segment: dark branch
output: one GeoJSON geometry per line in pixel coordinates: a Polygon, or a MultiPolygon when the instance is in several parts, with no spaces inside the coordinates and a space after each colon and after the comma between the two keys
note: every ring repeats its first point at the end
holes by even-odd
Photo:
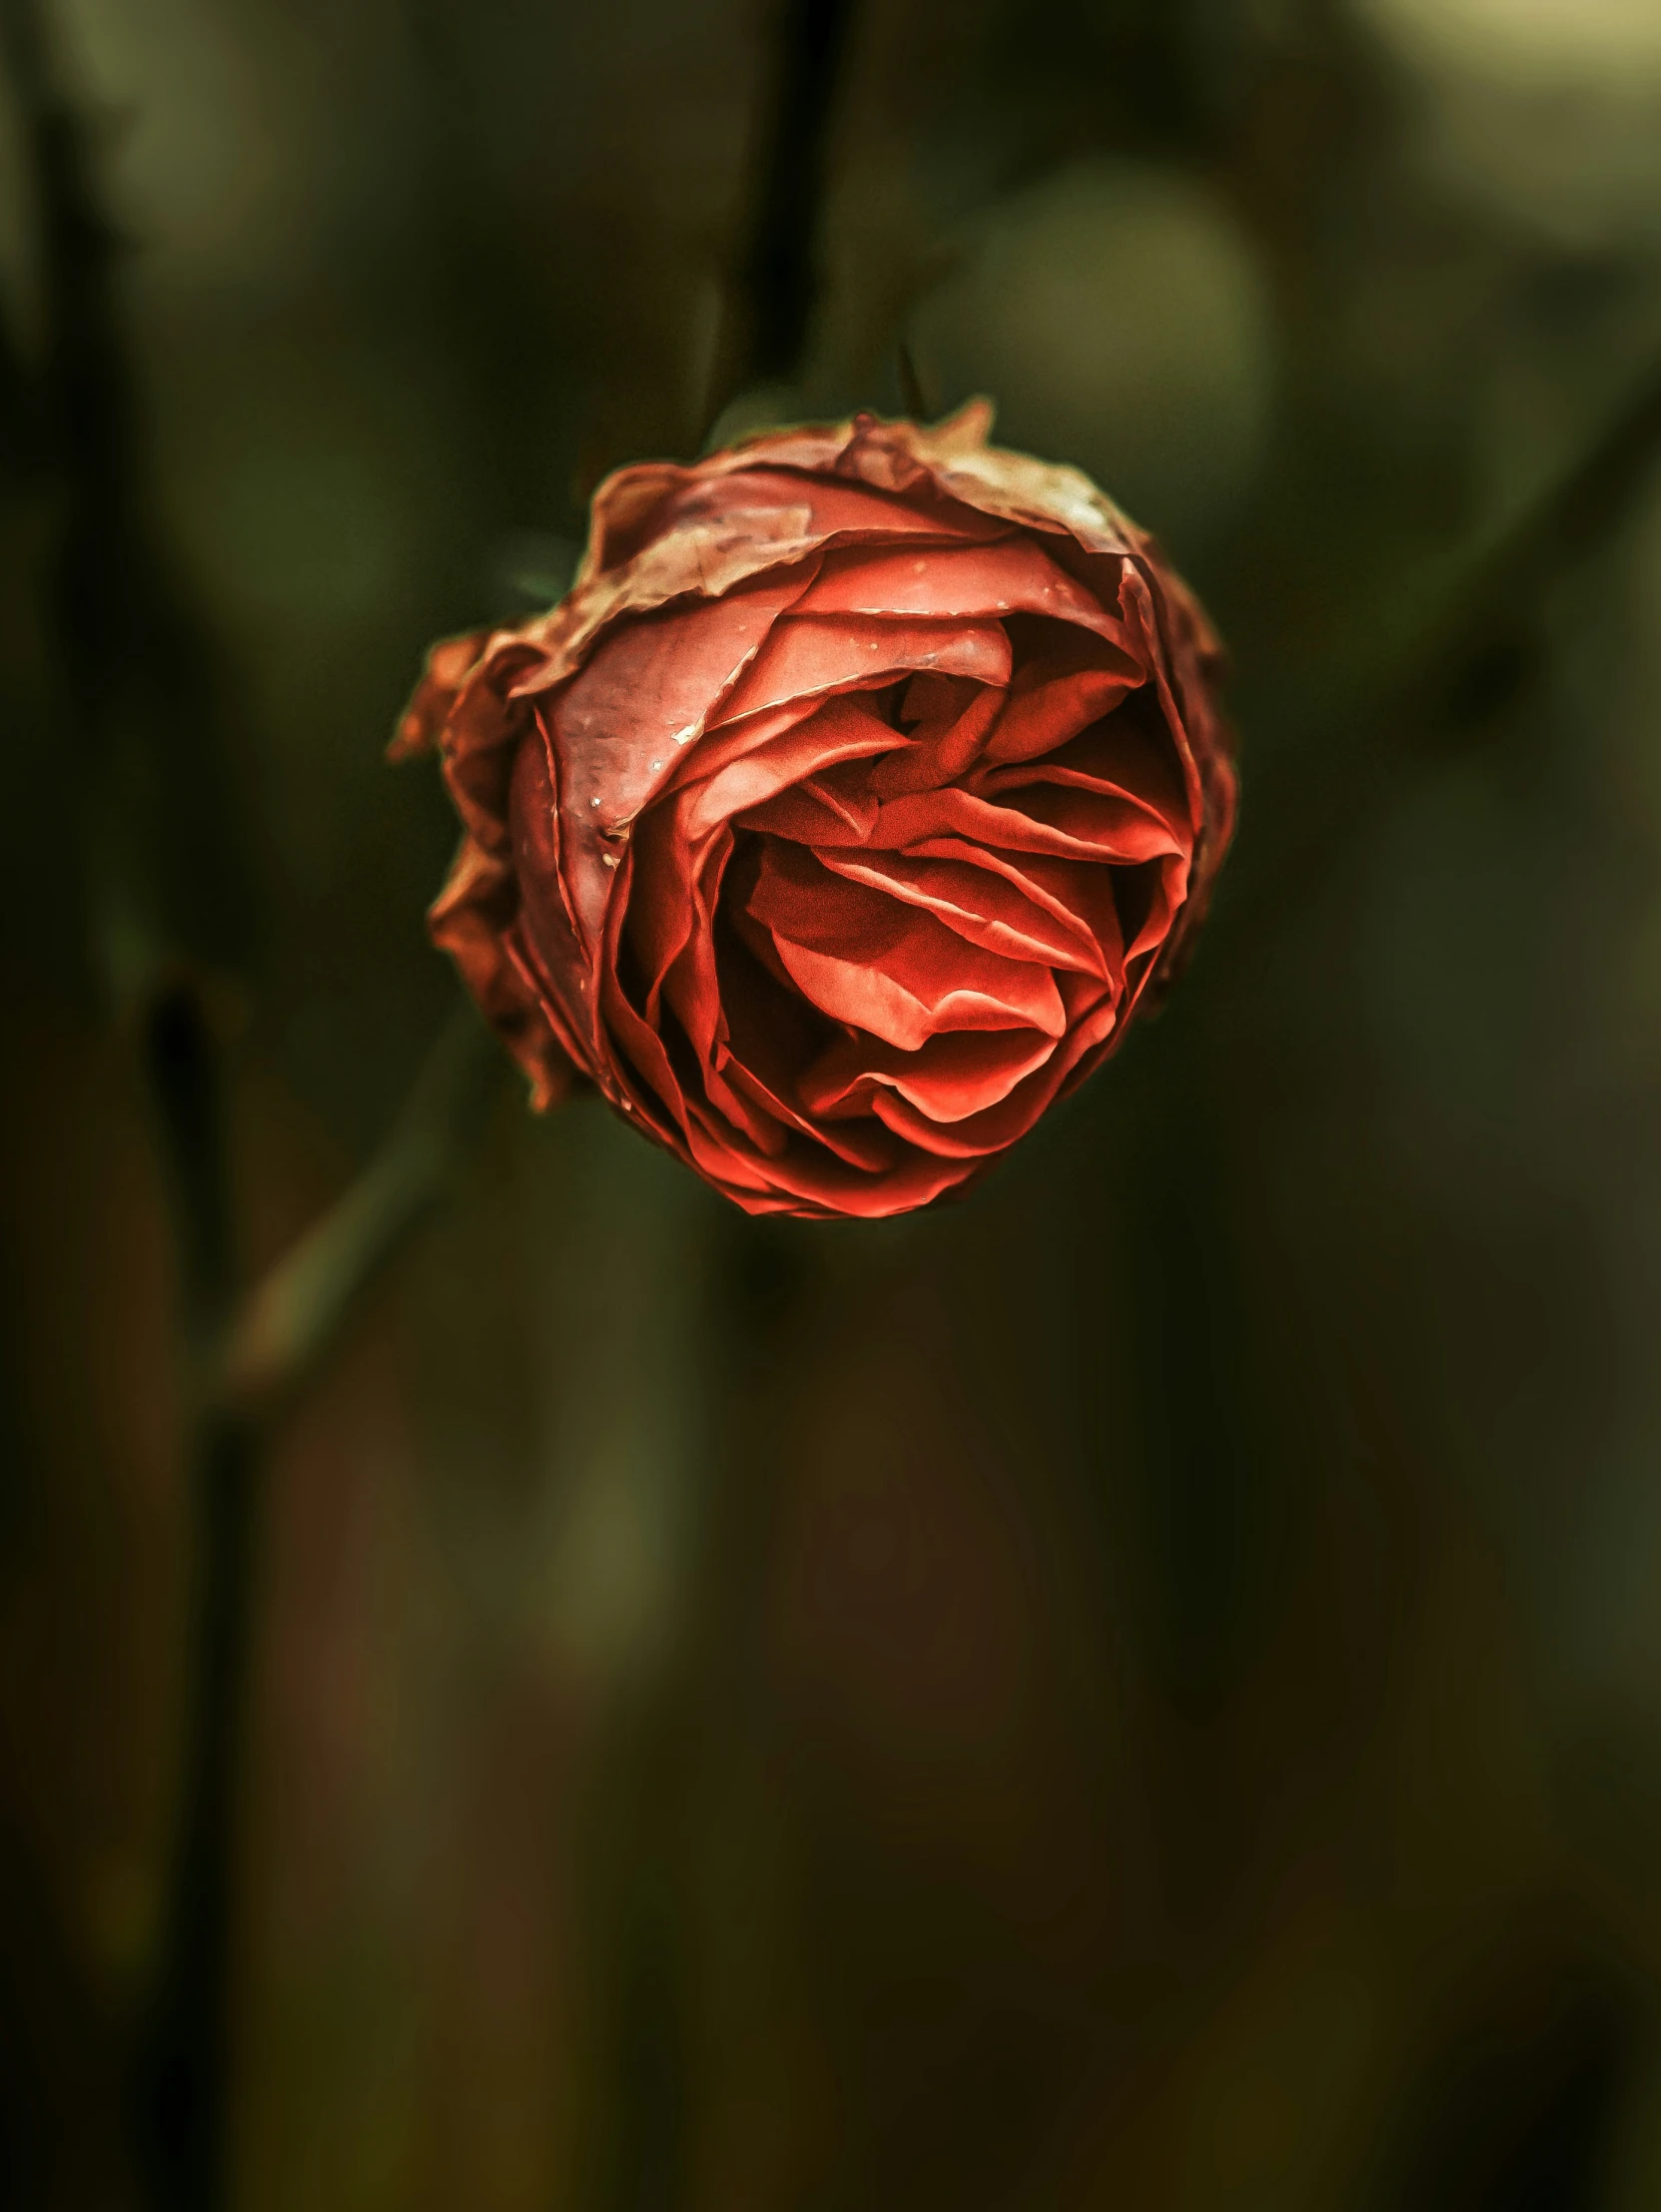
{"type": "MultiPolygon", "coordinates": [[[[171,1204],[187,1367],[198,1385],[233,1308],[237,1271],[222,1054],[194,966],[221,959],[242,933],[249,868],[236,848],[216,673],[205,632],[179,594],[150,513],[135,392],[116,282],[121,243],[98,198],[91,131],[57,78],[40,0],[0,0],[0,48],[25,125],[40,245],[46,347],[40,385],[44,456],[62,491],[63,525],[48,604],[54,654],[81,785],[73,815],[84,829],[88,937],[107,992],[138,1005],[142,1056],[171,1204]]],[[[170,1875],[156,1983],[133,2073],[134,2121],[152,2202],[170,2212],[215,2212],[226,2200],[231,2015],[229,1994],[240,1733],[249,1645],[257,1485],[253,1434],[199,1392],[187,1451],[197,1553],[179,1835],[170,1875]]]]}
{"type": "Polygon", "coordinates": [[[242,1733],[249,1683],[260,1493],[257,1437],[245,1422],[218,1413],[209,1415],[198,1432],[191,1469],[196,1595],[187,1677],[186,1768],[158,1964],[135,2069],[135,2126],[152,2204],[161,2212],[218,2212],[229,2200],[229,2119],[233,2073],[233,1968],[242,1733]]]}
{"type": "MultiPolygon", "coordinates": [[[[249,1673],[257,1470],[254,1440],[247,1428],[205,1405],[196,1418],[190,1469],[196,1601],[187,1683],[186,1756],[180,1822],[167,1895],[160,1961],[135,2083],[140,2150],[153,2195],[170,2212],[210,2212],[225,2201],[231,2073],[231,1990],[240,1727],[249,1673]]],[[[199,1399],[208,1358],[231,1308],[237,1277],[229,1152],[219,1048],[199,993],[183,983],[154,999],[142,1035],[147,1076],[172,1196],[187,1344],[199,1399]]]]}
{"type": "Polygon", "coordinates": [[[294,1393],[343,1334],[362,1296],[411,1230],[445,1191],[465,1157],[490,1100],[496,1095],[505,1066],[499,1047],[468,1004],[461,1004],[444,1028],[384,1146],[339,1200],[274,1267],[246,1300],[229,1333],[216,1387],[223,1407],[249,1414],[274,1408],[294,1393]]]}
{"type": "Polygon", "coordinates": [[[778,0],[779,30],[769,125],[757,164],[750,231],[730,288],[706,415],[713,422],[736,395],[753,385],[788,382],[799,372],[819,292],[824,203],[832,120],[855,15],[854,0],[778,0]]]}
{"type": "Polygon", "coordinates": [[[140,417],[117,283],[125,245],[96,192],[95,133],[58,80],[39,0],[0,0],[0,47],[23,118],[39,232],[45,355],[39,385],[39,443],[63,491],[62,523],[49,594],[65,708],[78,746],[91,950],[105,983],[125,997],[149,989],[185,955],[208,966],[244,952],[250,938],[249,865],[228,770],[222,685],[208,632],[181,591],[150,508],[140,417]],[[110,944],[110,916],[120,915],[121,946],[110,944]]]}

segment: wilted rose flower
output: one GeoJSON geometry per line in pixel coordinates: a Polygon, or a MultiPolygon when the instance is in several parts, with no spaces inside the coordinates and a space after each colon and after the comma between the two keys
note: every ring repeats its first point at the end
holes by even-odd
{"type": "Polygon", "coordinates": [[[437,646],[394,746],[401,753],[436,745],[465,836],[430,927],[548,1105],[583,1080],[749,1212],[878,1216],[916,1208],[973,1179],[1101,1062],[1170,979],[1192,939],[1232,832],[1237,783],[1215,694],[1220,652],[1202,610],[1153,544],[1080,473],[989,446],[990,410],[979,402],[937,428],[874,420],[766,433],[696,464],[625,467],[595,495],[590,546],[570,595],[534,622],[437,646]]]}

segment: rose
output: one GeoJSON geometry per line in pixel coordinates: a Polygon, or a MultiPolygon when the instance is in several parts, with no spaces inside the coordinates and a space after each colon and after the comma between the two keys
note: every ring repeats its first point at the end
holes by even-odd
{"type": "Polygon", "coordinates": [[[1080,473],[987,445],[991,409],[979,402],[935,429],[859,416],[850,425],[773,431],[690,466],[643,464],[616,472],[595,495],[590,545],[572,592],[545,617],[437,646],[393,749],[436,747],[465,835],[429,925],[547,1106],[582,1079],[749,1212],[881,1216],[920,1206],[976,1177],[1112,1052],[1188,951],[1233,829],[1237,782],[1215,692],[1220,652],[1201,608],[1152,543],[1080,473]]]}

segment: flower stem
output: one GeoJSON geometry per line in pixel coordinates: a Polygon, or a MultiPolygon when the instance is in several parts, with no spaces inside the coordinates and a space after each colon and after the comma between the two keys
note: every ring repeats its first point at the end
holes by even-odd
{"type": "Polygon", "coordinates": [[[751,386],[788,382],[799,374],[821,286],[823,222],[832,122],[856,13],[855,0],[778,0],[778,40],[771,78],[773,93],[760,145],[747,239],[731,280],[706,409],[706,424],[713,424],[736,396],[751,386]]]}

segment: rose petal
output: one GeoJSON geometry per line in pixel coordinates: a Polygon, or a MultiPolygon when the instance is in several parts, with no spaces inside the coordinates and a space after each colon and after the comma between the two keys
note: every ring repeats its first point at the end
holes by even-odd
{"type": "MultiPolygon", "coordinates": [[[[850,777],[832,772],[803,783],[737,818],[737,825],[769,833],[815,848],[865,845],[879,818],[880,804],[873,790],[855,788],[850,777]]],[[[863,780],[868,787],[872,779],[867,775],[863,780]]]]}
{"type": "Polygon", "coordinates": [[[551,710],[550,725],[559,764],[563,804],[571,821],[590,831],[614,831],[632,821],[750,666],[782,611],[797,601],[809,577],[799,572],[744,584],[720,600],[677,606],[620,624],[601,641],[584,669],[572,679],[551,710]]]}
{"type": "Polygon", "coordinates": [[[1025,792],[1014,795],[1023,803],[994,803],[958,786],[884,802],[866,843],[875,848],[918,851],[941,837],[957,837],[1002,851],[1042,854],[1083,861],[1140,860],[1177,849],[1172,833],[1138,808],[1078,792],[1025,792]]]}
{"type": "MultiPolygon", "coordinates": [[[[1059,859],[1049,855],[1000,852],[957,837],[923,841],[907,849],[907,858],[948,862],[1002,877],[1100,958],[1110,981],[1120,978],[1123,959],[1120,918],[1113,887],[1120,873],[1095,863],[1059,859]]],[[[829,855],[819,855],[830,866],[829,855]]]]}
{"type": "Polygon", "coordinates": [[[464,683],[480,658],[490,632],[481,629],[441,640],[429,648],[423,673],[400,722],[388,755],[396,762],[436,747],[464,683]]]}
{"type": "Polygon", "coordinates": [[[828,850],[816,856],[829,871],[924,910],[964,939],[1009,959],[1076,969],[1108,978],[1103,953],[1097,942],[1069,915],[1065,920],[1033,899],[1014,877],[1005,877],[960,861],[920,858],[888,853],[866,855],[828,850]]]}
{"type": "Polygon", "coordinates": [[[824,1052],[827,1025],[793,992],[775,982],[736,942],[726,944],[720,967],[728,1006],[728,1046],[724,1070],[728,1082],[800,1137],[829,1149],[837,1158],[868,1173],[887,1172],[895,1162],[898,1147],[891,1133],[868,1118],[819,1127],[798,1103],[799,1077],[824,1052]]]}
{"type": "Polygon", "coordinates": [[[922,551],[890,547],[829,551],[798,605],[801,615],[962,618],[1023,612],[1059,618],[1115,638],[1123,632],[1122,617],[1074,583],[1031,536],[1008,535],[988,542],[922,551]]]}
{"type": "Polygon", "coordinates": [[[941,1031],[1035,1028],[1054,1038],[1066,1027],[1063,1006],[1048,969],[1005,959],[972,946],[922,912],[835,877],[799,847],[768,840],[746,911],[770,931],[781,964],[806,997],[826,1014],[910,1051],[941,1031]]]}
{"type": "MultiPolygon", "coordinates": [[[[967,774],[981,754],[998,721],[1006,694],[994,687],[926,676],[914,678],[902,707],[902,719],[923,685],[938,683],[942,692],[956,695],[942,702],[950,710],[936,717],[925,716],[909,731],[909,740],[876,764],[869,776],[869,789],[883,798],[930,789],[967,774]]],[[[923,693],[923,704],[933,704],[933,696],[923,693]]]]}
{"type": "Polygon", "coordinates": [[[879,687],[913,671],[928,668],[1002,686],[1008,681],[1011,664],[1009,640],[998,623],[895,621],[856,617],[829,619],[798,617],[778,621],[756,660],[724,704],[721,719],[729,722],[792,701],[844,690],[879,687]]]}
{"type": "Polygon", "coordinates": [[[779,793],[844,762],[866,759],[892,749],[901,738],[873,711],[864,694],[835,696],[805,718],[762,743],[746,748],[714,775],[688,792],[676,815],[686,836],[695,840],[735,814],[760,807],[779,793]]]}
{"type": "Polygon", "coordinates": [[[983,751],[987,763],[1025,763],[1057,751],[1103,718],[1110,715],[1147,680],[1139,669],[1127,667],[1086,669],[1023,688],[1019,683],[1009,694],[1002,713],[983,751]]]}
{"type": "Polygon", "coordinates": [[[965,1185],[983,1171],[986,1163],[981,1157],[935,1157],[899,1141],[893,1166],[879,1173],[867,1173],[841,1162],[819,1145],[794,1147],[749,1186],[724,1178],[720,1162],[697,1160],[698,1170],[748,1212],[759,1215],[786,1214],[825,1219],[885,1219],[931,1204],[948,1191],[965,1185]]]}
{"type": "Polygon", "coordinates": [[[589,989],[591,970],[566,904],[560,866],[560,842],[551,757],[535,732],[519,748],[514,760],[509,815],[515,894],[512,914],[528,952],[532,955],[561,1031],[580,1041],[578,1062],[597,1077],[601,1059],[589,989]]]}
{"type": "Polygon", "coordinates": [[[897,540],[948,545],[1007,536],[1009,527],[962,504],[929,497],[909,499],[832,476],[810,474],[798,468],[768,465],[752,444],[746,465],[717,472],[682,471],[684,480],[660,510],[659,524],[671,530],[683,522],[695,523],[738,509],[762,507],[807,511],[806,533],[827,548],[851,541],[879,545],[897,540]]]}
{"type": "Polygon", "coordinates": [[[1185,848],[1192,848],[1196,826],[1188,810],[1184,791],[1171,754],[1150,738],[1132,706],[1103,719],[1040,759],[997,764],[992,746],[973,776],[973,787],[984,796],[996,797],[1029,785],[1048,783],[1086,789],[1135,804],[1166,825],[1185,848]]]}
{"type": "Polygon", "coordinates": [[[518,898],[510,867],[466,839],[442,894],[427,917],[433,942],[448,953],[483,1014],[503,1038],[532,1085],[534,1103],[543,1107],[568,1095],[589,1066],[589,1055],[548,1003],[546,989],[519,954],[512,917],[518,898]]]}
{"type": "Polygon", "coordinates": [[[1019,1084],[1049,1061],[1057,1048],[1054,1038],[1024,1030],[993,1033],[954,1033],[933,1037],[915,1052],[901,1051],[867,1035],[837,1039],[800,1083],[803,1105],[833,1125],[850,1110],[867,1110],[879,1087],[894,1091],[934,1123],[959,1122],[1004,1101],[1019,1084]]]}
{"type": "Polygon", "coordinates": [[[1025,1136],[1068,1085],[1083,1060],[1106,1049],[1120,1023],[1119,1011],[1105,997],[1073,1013],[1069,1034],[1042,1066],[1020,1082],[1003,1100],[956,1122],[937,1121],[892,1088],[873,1093],[871,1109],[883,1122],[921,1148],[947,1156],[973,1158],[1003,1149],[1025,1136]]]}
{"type": "Polygon", "coordinates": [[[1018,813],[1032,823],[1043,824],[1068,838],[1077,849],[1090,851],[1104,861],[1136,864],[1171,854],[1188,855],[1193,835],[1181,833],[1137,800],[1093,788],[1076,788],[1037,779],[1016,790],[1003,793],[1000,811],[1006,814],[1018,813]]]}

